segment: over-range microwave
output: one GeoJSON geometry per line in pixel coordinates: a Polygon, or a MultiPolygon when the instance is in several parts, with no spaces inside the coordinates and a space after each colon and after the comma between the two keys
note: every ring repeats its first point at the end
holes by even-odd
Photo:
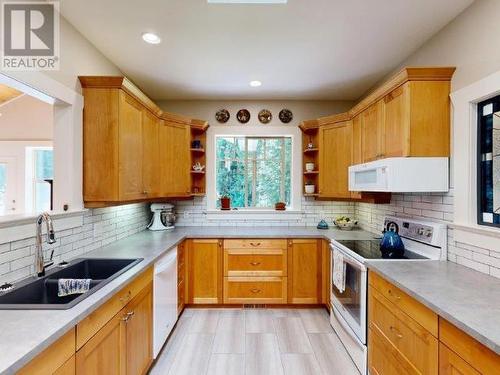
{"type": "Polygon", "coordinates": [[[449,159],[446,157],[393,157],[374,161],[362,164],[354,165],[349,167],[349,190],[354,191],[377,192],[447,192],[449,189],[449,159]]]}

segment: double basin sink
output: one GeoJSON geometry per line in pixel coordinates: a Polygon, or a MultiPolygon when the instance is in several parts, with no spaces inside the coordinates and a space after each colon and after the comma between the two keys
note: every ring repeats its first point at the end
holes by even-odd
{"type": "Polygon", "coordinates": [[[136,259],[120,259],[88,258],[86,259],[77,259],[71,262],[66,266],[56,268],[47,272],[46,276],[39,278],[32,277],[15,284],[12,290],[4,292],[0,292],[0,310],[5,309],[48,309],[61,310],[68,309],[74,306],[143,260],[142,258],[136,259]],[[91,279],[90,288],[86,293],[80,294],[75,294],[62,297],[58,297],[58,279],[91,279]]]}

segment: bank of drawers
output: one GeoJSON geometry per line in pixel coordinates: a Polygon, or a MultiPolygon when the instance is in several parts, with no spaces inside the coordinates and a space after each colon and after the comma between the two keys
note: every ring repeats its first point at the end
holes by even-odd
{"type": "Polygon", "coordinates": [[[263,239],[233,239],[235,240],[224,240],[224,303],[267,304],[279,304],[287,302],[287,240],[263,239]]]}
{"type": "Polygon", "coordinates": [[[430,310],[399,289],[389,283],[374,273],[370,273],[369,292],[369,344],[369,367],[371,372],[375,374],[438,374],[438,358],[439,352],[438,331],[438,316],[430,310]]]}

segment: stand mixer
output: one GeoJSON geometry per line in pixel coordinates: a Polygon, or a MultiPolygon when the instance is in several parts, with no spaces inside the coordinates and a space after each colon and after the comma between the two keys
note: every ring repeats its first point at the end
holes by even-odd
{"type": "Polygon", "coordinates": [[[151,221],[147,227],[150,230],[154,231],[174,229],[176,217],[174,209],[174,205],[166,203],[152,203],[150,207],[151,211],[153,214],[151,221]]]}

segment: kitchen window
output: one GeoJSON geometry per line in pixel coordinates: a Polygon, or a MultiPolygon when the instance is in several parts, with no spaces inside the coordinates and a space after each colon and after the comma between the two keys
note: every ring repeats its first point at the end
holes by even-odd
{"type": "Polygon", "coordinates": [[[215,141],[216,147],[215,169],[216,187],[216,200],[215,207],[220,208],[220,196],[227,196],[231,198],[231,207],[238,209],[252,208],[257,209],[274,209],[276,202],[285,202],[288,208],[291,204],[292,196],[291,170],[292,166],[292,137],[284,136],[253,137],[249,136],[218,136],[215,141]]]}
{"type": "Polygon", "coordinates": [[[53,151],[51,148],[32,148],[33,156],[33,179],[32,183],[33,199],[33,212],[49,211],[53,209],[53,178],[54,174],[53,151]]]}
{"type": "Polygon", "coordinates": [[[478,211],[478,224],[483,225],[496,226],[500,226],[500,95],[477,104],[478,106],[478,211]]]}

